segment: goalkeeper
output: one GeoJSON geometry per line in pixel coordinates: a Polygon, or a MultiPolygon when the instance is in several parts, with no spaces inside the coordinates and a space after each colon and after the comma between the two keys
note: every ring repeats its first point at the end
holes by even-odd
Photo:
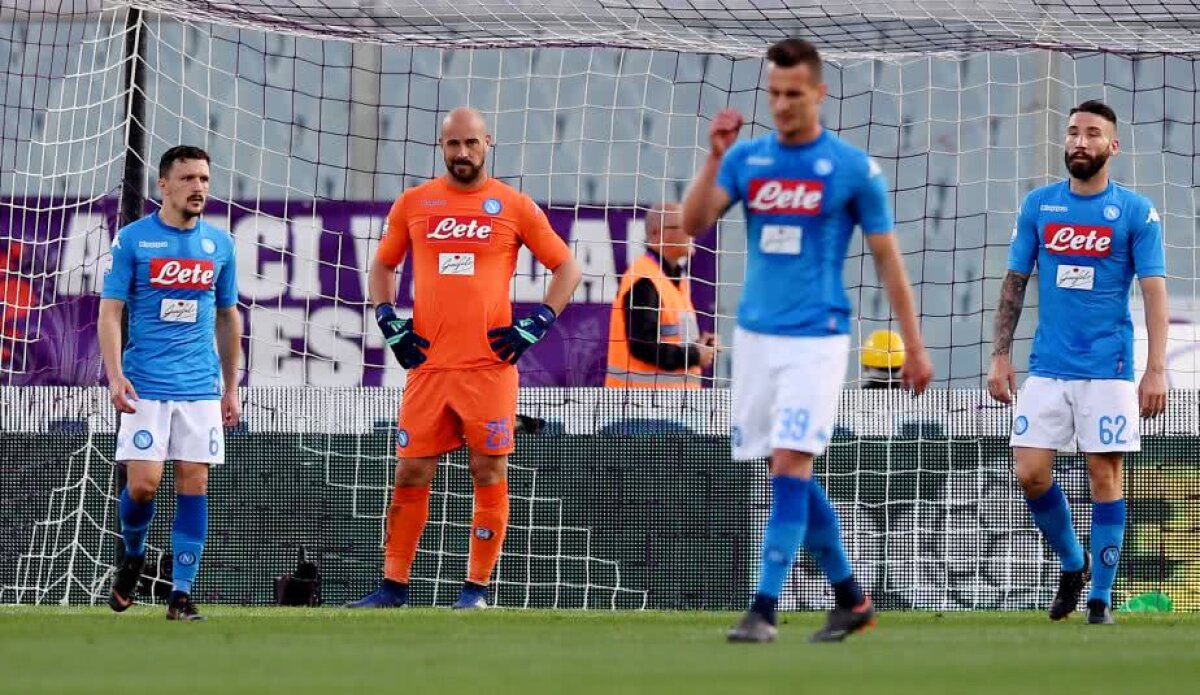
{"type": "Polygon", "coordinates": [[[428,513],[431,485],[441,456],[467,443],[474,493],[467,580],[454,609],[486,608],[489,580],[501,552],[509,515],[506,467],[513,443],[518,391],[517,360],[549,331],[581,280],[580,268],[534,200],[488,175],[484,167],[492,141],[482,115],[470,108],[457,108],[444,117],[440,141],[447,174],[402,193],[389,211],[386,233],[369,272],[370,291],[380,329],[399,363],[410,371],[400,410],[397,437],[398,466],[392,498],[386,516],[384,579],[378,588],[350,608],[398,607],[408,603],[410,572],[428,513]],[[513,321],[509,290],[520,246],[528,246],[539,261],[553,272],[544,300],[529,316],[513,321]],[[399,319],[392,304],[397,291],[395,271],[410,251],[413,257],[414,307],[412,319],[399,319]]]}

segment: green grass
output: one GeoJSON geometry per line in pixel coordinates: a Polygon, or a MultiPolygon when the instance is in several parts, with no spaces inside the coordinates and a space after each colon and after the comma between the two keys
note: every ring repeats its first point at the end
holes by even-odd
{"type": "Polygon", "coordinates": [[[1117,627],[1088,627],[1076,616],[1065,624],[1050,624],[1042,614],[955,613],[884,613],[877,629],[839,645],[811,645],[804,640],[823,617],[812,613],[786,615],[778,643],[763,645],[728,645],[722,636],[736,615],[704,613],[594,613],[496,610],[469,614],[427,609],[362,612],[340,610],[204,607],[209,621],[195,624],[167,623],[160,607],[138,607],[118,616],[103,608],[0,608],[0,691],[17,693],[298,692],[347,693],[389,692],[415,695],[533,693],[916,693],[1125,693],[1188,690],[1200,679],[1200,615],[1120,615],[1117,627]]]}

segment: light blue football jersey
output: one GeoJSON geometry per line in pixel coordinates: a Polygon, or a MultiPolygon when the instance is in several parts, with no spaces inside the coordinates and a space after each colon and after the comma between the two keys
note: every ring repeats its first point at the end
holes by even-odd
{"type": "Polygon", "coordinates": [[[112,247],[112,266],[105,277],[101,297],[125,301],[129,320],[128,341],[123,357],[123,370],[142,399],[189,401],[219,399],[223,388],[215,342],[215,309],[235,306],[237,299],[235,255],[231,235],[200,220],[193,229],[185,230],[167,226],[155,212],[119,230],[112,247]]]}
{"type": "Polygon", "coordinates": [[[1112,183],[1101,193],[1087,197],[1071,193],[1068,180],[1032,190],[1023,200],[1009,251],[1009,269],[1029,276],[1037,265],[1039,297],[1038,319],[1030,365],[1032,375],[1062,379],[1134,379],[1133,328],[1129,305],[1130,290],[1133,277],[1165,276],[1164,240],[1158,212],[1148,198],[1112,183]]]}
{"type": "Polygon", "coordinates": [[[738,324],[745,329],[764,334],[795,336],[820,336],[850,333],[851,303],[844,286],[843,269],[850,240],[857,224],[865,234],[890,233],[894,225],[885,180],[878,166],[867,154],[825,129],[815,141],[797,146],[781,144],[775,131],[734,145],[724,155],[716,181],[735,203],[741,202],[745,208],[748,238],[745,280],[738,311],[738,324]]]}

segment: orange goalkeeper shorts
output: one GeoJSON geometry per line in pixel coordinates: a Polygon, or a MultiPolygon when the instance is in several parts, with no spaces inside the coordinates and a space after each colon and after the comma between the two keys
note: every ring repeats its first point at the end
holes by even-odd
{"type": "Polygon", "coordinates": [[[402,458],[432,457],[457,449],[465,443],[474,452],[491,455],[501,455],[513,452],[513,437],[518,395],[518,369],[512,365],[503,365],[495,368],[423,372],[419,369],[409,373],[400,409],[397,437],[397,455],[402,458]]]}

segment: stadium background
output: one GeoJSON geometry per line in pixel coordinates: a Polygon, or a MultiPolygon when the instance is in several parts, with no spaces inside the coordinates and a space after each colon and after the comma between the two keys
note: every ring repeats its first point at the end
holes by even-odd
{"type": "MultiPolygon", "coordinates": [[[[379,234],[386,205],[401,189],[441,171],[435,143],[439,114],[463,102],[483,109],[497,139],[490,170],[544,204],[585,265],[585,283],[554,339],[522,365],[529,385],[562,387],[523,393],[523,410],[548,422],[519,447],[529,509],[524,544],[507,549],[518,562],[501,566],[498,600],[509,605],[730,608],[744,604],[757,550],[752,542],[766,512],[761,470],[728,462],[726,397],[721,389],[692,397],[624,397],[592,392],[619,272],[637,253],[640,215],[654,202],[679,199],[706,142],[707,117],[728,104],[750,115],[754,135],[771,126],[759,88],[761,38],[705,25],[705,43],[688,34],[612,41],[621,47],[557,45],[535,30],[518,45],[497,40],[496,23],[450,22],[413,34],[413,15],[333,7],[325,14],[266,15],[263,3],[244,3],[224,15],[203,3],[147,14],[133,32],[121,11],[53,17],[38,3],[0,17],[3,126],[0,172],[0,258],[4,259],[2,422],[0,601],[86,600],[101,588],[111,553],[111,415],[101,392],[73,389],[98,384],[93,298],[118,214],[131,121],[145,126],[146,160],[139,188],[151,193],[154,159],[170,143],[200,143],[214,156],[213,215],[228,216],[239,245],[242,301],[248,321],[247,423],[214,500],[214,541],[201,586],[210,600],[269,602],[271,577],[290,566],[301,542],[321,559],[331,601],[358,592],[370,582],[387,482],[388,422],[399,392],[404,372],[389,366],[366,314],[359,273],[379,234]],[[139,47],[145,115],[130,120],[123,69],[131,36],[139,47]],[[559,511],[539,512],[543,491],[559,511]],[[323,410],[310,402],[343,399],[323,410]]],[[[1158,203],[1167,230],[1169,287],[1176,326],[1172,411],[1151,426],[1148,450],[1131,462],[1128,484],[1135,514],[1118,591],[1124,596],[1162,589],[1181,607],[1200,608],[1200,550],[1188,537],[1200,510],[1194,490],[1196,418],[1192,320],[1195,307],[1195,60],[1162,37],[1161,49],[1093,44],[1071,52],[1034,50],[979,35],[978,49],[955,55],[931,52],[961,46],[951,36],[856,25],[847,19],[831,35],[827,125],[874,155],[892,183],[898,227],[941,391],[915,403],[880,394],[847,393],[839,438],[819,467],[850,529],[855,559],[888,608],[1030,608],[1046,602],[1056,575],[1008,475],[1007,416],[978,391],[986,363],[991,317],[1019,196],[1059,175],[1066,111],[1083,98],[1104,97],[1126,121],[1114,174],[1158,203]],[[899,47],[873,36],[915,36],[899,47]]],[[[745,247],[736,216],[710,237],[695,270],[707,319],[729,344],[745,247]]],[[[465,478],[446,475],[442,509],[422,547],[429,601],[442,601],[465,551],[445,531],[465,522],[465,478]]],[[[861,321],[855,339],[887,324],[887,308],[859,245],[846,265],[861,321]]],[[[801,563],[791,579],[788,606],[817,607],[828,601],[811,567],[801,563]]],[[[1073,502],[1087,500],[1081,460],[1063,457],[1060,469],[1073,502]]],[[[526,265],[513,285],[518,298],[536,300],[543,278],[526,265]]],[[[988,1],[979,12],[1057,12],[1057,5],[988,1]]],[[[1024,366],[1036,310],[1030,308],[1018,332],[1017,363],[1024,366]]],[[[432,17],[452,17],[450,3],[425,3],[432,17]]],[[[514,15],[539,17],[534,3],[515,3],[514,15]]],[[[718,365],[716,387],[728,376],[728,352],[718,365]]],[[[804,25],[800,9],[775,29],[804,25]]],[[[681,3],[675,21],[698,21],[681,3]]]]}

